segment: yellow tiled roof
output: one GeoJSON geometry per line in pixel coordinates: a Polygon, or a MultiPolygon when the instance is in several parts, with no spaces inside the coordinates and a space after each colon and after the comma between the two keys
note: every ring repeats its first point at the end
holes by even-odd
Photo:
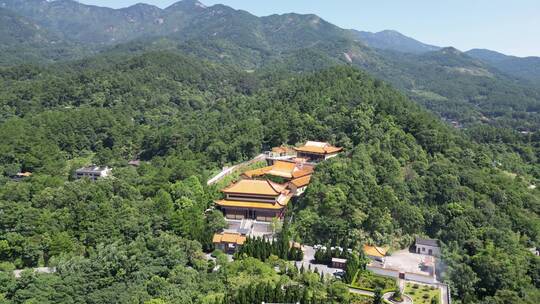
{"type": "Polygon", "coordinates": [[[268,180],[253,180],[243,179],[221,190],[226,193],[256,194],[263,195],[276,196],[280,194],[285,191],[286,185],[279,184],[268,180]]]}
{"type": "Polygon", "coordinates": [[[328,143],[324,142],[312,142],[308,141],[304,146],[294,148],[296,151],[312,153],[323,154],[331,154],[336,153],[342,150],[342,148],[333,146],[328,143]]]}
{"type": "Polygon", "coordinates": [[[270,175],[277,176],[289,179],[304,176],[313,173],[313,166],[305,165],[300,168],[299,165],[293,162],[281,161],[275,161],[274,165],[261,168],[244,172],[244,175],[251,178],[266,175],[270,175]]]}
{"type": "Polygon", "coordinates": [[[342,150],[342,148],[334,147],[317,147],[301,146],[303,147],[299,147],[295,148],[296,151],[312,153],[323,154],[329,154],[336,153],[342,150]]]}
{"type": "Polygon", "coordinates": [[[314,171],[313,167],[311,166],[305,165],[302,169],[296,170],[298,171],[293,172],[293,178],[296,178],[308,175],[311,175],[314,171]]]}
{"type": "Polygon", "coordinates": [[[364,251],[366,255],[370,256],[383,257],[386,255],[387,251],[387,249],[385,248],[374,246],[372,246],[365,244],[363,248],[364,251]]]}
{"type": "Polygon", "coordinates": [[[290,200],[291,196],[288,195],[284,197],[283,201],[274,203],[255,202],[245,201],[222,200],[216,201],[216,204],[223,207],[238,207],[243,208],[264,209],[279,210],[283,208],[287,205],[290,200]]]}
{"type": "Polygon", "coordinates": [[[272,166],[267,166],[267,167],[246,171],[243,174],[248,177],[252,178],[253,177],[261,176],[266,174],[272,170],[272,166]]]}
{"type": "Polygon", "coordinates": [[[219,234],[214,234],[213,239],[213,243],[222,243],[220,242],[227,243],[234,243],[240,245],[244,244],[246,240],[246,236],[244,236],[238,233],[225,233],[227,232],[219,234]]]}
{"type": "Polygon", "coordinates": [[[295,186],[299,188],[302,187],[306,186],[310,183],[311,177],[311,175],[306,175],[292,180],[291,183],[295,186]]]}
{"type": "Polygon", "coordinates": [[[294,150],[288,147],[284,146],[279,146],[281,147],[274,147],[272,148],[272,152],[279,153],[289,153],[294,152],[294,150]]]}

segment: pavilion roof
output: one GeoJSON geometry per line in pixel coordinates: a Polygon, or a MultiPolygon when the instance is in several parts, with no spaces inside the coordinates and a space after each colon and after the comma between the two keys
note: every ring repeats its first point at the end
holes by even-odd
{"type": "Polygon", "coordinates": [[[382,247],[367,245],[366,243],[363,248],[365,254],[369,256],[383,257],[386,255],[387,251],[387,249],[382,247]]]}
{"type": "Polygon", "coordinates": [[[213,239],[213,243],[234,243],[240,245],[244,244],[246,240],[246,236],[244,236],[238,233],[233,233],[226,232],[218,234],[214,234],[213,239]]]}
{"type": "Polygon", "coordinates": [[[343,149],[340,147],[336,147],[326,142],[322,142],[308,141],[302,146],[294,148],[295,150],[299,152],[303,152],[321,154],[333,154],[341,151],[343,149]]]}
{"type": "Polygon", "coordinates": [[[227,193],[252,194],[259,195],[276,196],[286,192],[286,185],[277,183],[267,180],[259,180],[243,179],[239,181],[230,185],[222,190],[222,192],[227,193]]]}

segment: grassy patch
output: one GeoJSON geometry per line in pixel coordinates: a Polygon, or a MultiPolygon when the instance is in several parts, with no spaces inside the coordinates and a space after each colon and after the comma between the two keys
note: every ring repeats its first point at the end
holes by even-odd
{"type": "Polygon", "coordinates": [[[431,304],[431,300],[434,298],[440,299],[440,289],[434,286],[431,286],[413,283],[406,283],[404,293],[409,296],[413,299],[413,303],[418,304],[431,304]]]}
{"type": "Polygon", "coordinates": [[[384,290],[393,289],[396,287],[396,280],[393,278],[378,275],[366,270],[359,272],[352,286],[364,289],[373,290],[377,288],[380,288],[384,290]]]}
{"type": "Polygon", "coordinates": [[[261,161],[239,168],[231,174],[228,175],[215,184],[216,189],[221,189],[229,185],[233,182],[239,180],[241,174],[246,171],[261,168],[267,166],[266,161],[261,161]]]}
{"type": "Polygon", "coordinates": [[[374,299],[368,296],[356,294],[351,294],[351,302],[349,303],[356,304],[371,304],[373,300],[374,299]]]}

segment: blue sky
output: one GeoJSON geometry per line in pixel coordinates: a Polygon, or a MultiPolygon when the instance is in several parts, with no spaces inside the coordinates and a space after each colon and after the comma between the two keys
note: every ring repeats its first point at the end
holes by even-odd
{"type": "MultiPolygon", "coordinates": [[[[517,56],[540,56],[540,0],[446,0],[441,1],[431,0],[379,0],[375,1],[357,0],[201,0],[203,4],[210,5],[220,3],[248,11],[258,16],[289,12],[317,14],[328,21],[344,28],[372,31],[378,31],[386,29],[393,29],[426,43],[442,46],[453,46],[464,51],[473,48],[486,48],[517,56]]],[[[160,7],[165,7],[175,2],[174,0],[79,0],[83,3],[119,8],[142,2],[153,4],[160,7]]]]}

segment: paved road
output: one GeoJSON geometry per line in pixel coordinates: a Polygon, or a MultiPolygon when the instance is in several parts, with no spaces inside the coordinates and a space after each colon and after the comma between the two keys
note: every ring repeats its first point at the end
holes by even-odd
{"type": "Polygon", "coordinates": [[[251,164],[255,162],[264,160],[267,156],[264,154],[260,154],[258,155],[252,159],[242,163],[226,168],[225,168],[219,173],[207,181],[207,185],[211,185],[218,182],[222,179],[230,174],[231,174],[238,169],[244,166],[251,164]]]}
{"type": "Polygon", "coordinates": [[[327,265],[321,264],[316,264],[312,261],[314,261],[315,250],[313,247],[309,246],[303,246],[304,252],[303,260],[301,261],[296,262],[297,267],[299,267],[299,268],[303,265],[305,269],[308,269],[310,266],[313,271],[316,267],[319,273],[323,273],[326,275],[333,275],[335,272],[340,271],[344,271],[341,269],[329,267],[327,265]]]}

